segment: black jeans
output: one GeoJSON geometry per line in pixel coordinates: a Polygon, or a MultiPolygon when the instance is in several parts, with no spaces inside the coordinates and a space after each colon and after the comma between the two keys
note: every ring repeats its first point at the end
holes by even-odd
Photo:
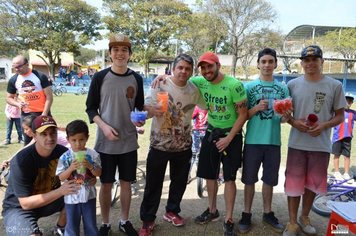
{"type": "Polygon", "coordinates": [[[140,216],[141,220],[151,222],[155,220],[161,197],[166,168],[169,160],[170,166],[170,178],[171,182],[169,188],[169,195],[166,207],[166,212],[172,212],[178,214],[181,210],[179,206],[186,188],[192,153],[191,149],[180,152],[170,152],[160,151],[151,147],[148,155],[146,169],[146,184],[143,199],[140,210],[140,216]]]}

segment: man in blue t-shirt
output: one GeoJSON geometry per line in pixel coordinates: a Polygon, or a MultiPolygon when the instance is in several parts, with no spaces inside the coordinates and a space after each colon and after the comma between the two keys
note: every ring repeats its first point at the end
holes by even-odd
{"type": "Polygon", "coordinates": [[[273,111],[273,101],[276,99],[282,99],[287,98],[289,94],[287,86],[279,82],[273,78],[273,72],[277,65],[276,51],[269,48],[265,48],[258,53],[257,66],[260,70],[260,74],[259,78],[245,85],[248,101],[248,109],[249,120],[247,124],[247,129],[244,148],[244,155],[242,181],[245,185],[244,190],[244,209],[241,220],[239,221],[238,228],[241,233],[247,233],[251,228],[251,210],[255,189],[255,184],[258,180],[258,174],[260,166],[263,162],[263,173],[262,178],[263,184],[262,193],[264,206],[263,222],[272,227],[272,229],[278,232],[282,232],[284,228],[279,222],[271,208],[273,189],[278,183],[278,175],[281,157],[281,125],[280,125],[282,118],[273,111]]]}

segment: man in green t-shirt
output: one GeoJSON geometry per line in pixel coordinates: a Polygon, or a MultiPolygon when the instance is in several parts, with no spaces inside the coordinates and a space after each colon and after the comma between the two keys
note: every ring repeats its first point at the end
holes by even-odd
{"type": "Polygon", "coordinates": [[[259,78],[246,84],[245,87],[247,93],[249,121],[247,125],[244,149],[244,157],[242,179],[241,179],[244,184],[244,209],[241,220],[239,221],[238,228],[241,233],[247,233],[251,228],[251,209],[255,191],[255,183],[258,182],[258,173],[261,165],[263,162],[263,173],[262,177],[263,185],[262,191],[263,203],[263,221],[274,230],[281,233],[285,227],[278,221],[271,209],[272,198],[273,194],[273,186],[278,185],[278,175],[281,157],[281,117],[276,114],[273,109],[273,101],[276,99],[283,99],[288,97],[289,93],[286,84],[281,83],[273,78],[273,72],[277,65],[276,51],[269,48],[265,48],[258,53],[257,66],[260,71],[259,78]]]}
{"type": "Polygon", "coordinates": [[[190,79],[199,89],[206,104],[208,111],[208,128],[205,136],[202,141],[197,176],[207,180],[208,202],[208,208],[200,215],[195,218],[196,223],[204,224],[219,219],[219,213],[216,204],[218,186],[217,181],[220,169],[220,163],[223,163],[223,173],[225,186],[224,195],[226,211],[224,223],[224,235],[234,235],[233,211],[236,194],[236,186],[235,181],[238,168],[241,167],[242,145],[242,135],[241,130],[248,116],[247,111],[247,106],[246,93],[244,88],[242,82],[230,76],[223,74],[220,70],[221,66],[218,56],[211,52],[206,52],[200,58],[198,64],[202,76],[194,77],[190,79]]]}

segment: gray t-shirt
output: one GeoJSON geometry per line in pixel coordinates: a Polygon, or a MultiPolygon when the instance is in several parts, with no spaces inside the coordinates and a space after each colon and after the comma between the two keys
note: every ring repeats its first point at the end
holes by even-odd
{"type": "Polygon", "coordinates": [[[96,151],[108,154],[124,154],[138,149],[137,134],[136,128],[130,120],[130,112],[135,108],[135,99],[138,89],[138,85],[135,78],[132,74],[122,75],[115,74],[110,71],[105,76],[102,83],[100,93],[100,115],[101,119],[116,130],[119,134],[120,139],[117,141],[111,141],[107,139],[101,129],[98,126],[97,131],[95,149],[96,151]]]}
{"type": "MultiPolygon", "coordinates": [[[[346,101],[342,87],[342,83],[328,76],[324,76],[320,81],[316,82],[309,81],[304,78],[304,76],[302,76],[292,80],[287,84],[292,98],[294,111],[293,112],[294,119],[306,119],[308,115],[312,113],[318,115],[318,122],[324,122],[329,120],[336,114],[333,112],[346,106],[346,101]]],[[[297,129],[292,127],[290,133],[288,146],[291,148],[308,151],[331,152],[331,142],[330,140],[331,128],[324,130],[318,137],[313,137],[309,134],[298,131],[297,129]]]]}

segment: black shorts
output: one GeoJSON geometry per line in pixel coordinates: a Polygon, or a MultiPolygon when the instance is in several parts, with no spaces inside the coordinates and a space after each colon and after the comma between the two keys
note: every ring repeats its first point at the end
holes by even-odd
{"type": "Polygon", "coordinates": [[[100,153],[101,164],[102,168],[102,173],[100,177],[101,183],[114,183],[116,180],[116,170],[118,169],[119,176],[117,177],[121,180],[129,182],[132,182],[136,180],[137,157],[137,150],[128,153],[120,154],[110,154],[100,153]]]}
{"type": "Polygon", "coordinates": [[[255,184],[258,180],[258,175],[259,169],[262,163],[263,163],[262,181],[267,184],[271,186],[276,186],[278,183],[279,170],[281,157],[281,150],[280,146],[274,145],[263,145],[245,144],[244,148],[243,157],[243,166],[242,177],[241,181],[245,184],[250,185],[255,184]]]}
{"type": "Polygon", "coordinates": [[[201,149],[200,151],[198,167],[197,176],[206,179],[218,179],[220,168],[220,161],[223,165],[223,175],[225,181],[236,181],[236,176],[237,170],[241,167],[242,151],[242,134],[240,133],[235,136],[229,145],[225,150],[224,153],[219,153],[214,143],[208,141],[208,136],[209,138],[211,132],[207,131],[202,141],[201,149]]]}
{"type": "Polygon", "coordinates": [[[351,154],[351,142],[352,138],[351,137],[347,137],[347,138],[342,139],[335,142],[332,146],[332,154],[339,156],[342,155],[349,158],[351,154]]]}

